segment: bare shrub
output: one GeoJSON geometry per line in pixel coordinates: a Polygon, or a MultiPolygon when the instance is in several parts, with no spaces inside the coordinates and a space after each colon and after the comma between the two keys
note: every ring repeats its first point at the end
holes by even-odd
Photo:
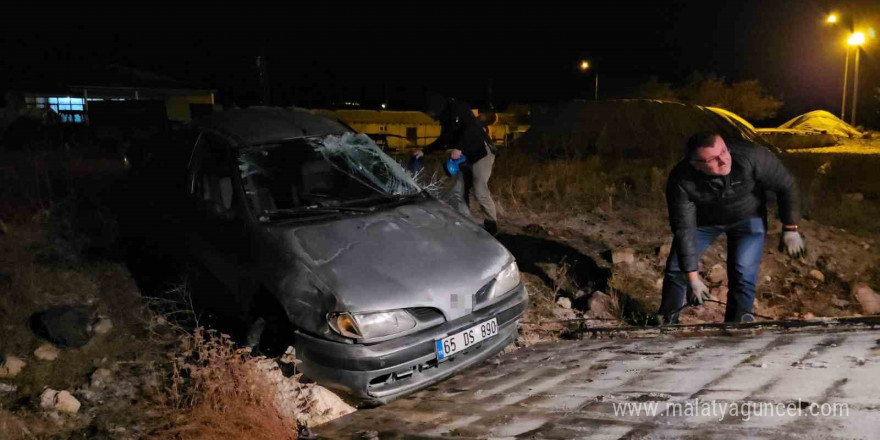
{"type": "Polygon", "coordinates": [[[296,424],[294,420],[284,417],[278,409],[273,385],[259,371],[258,363],[260,358],[251,357],[247,348],[236,348],[230,337],[198,328],[192,335],[181,336],[181,349],[172,362],[168,406],[171,425],[160,430],[153,438],[206,439],[296,439],[296,424]]]}

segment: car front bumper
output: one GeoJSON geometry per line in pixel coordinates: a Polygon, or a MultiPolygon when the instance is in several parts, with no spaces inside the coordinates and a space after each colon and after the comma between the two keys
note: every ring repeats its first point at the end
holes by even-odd
{"type": "Polygon", "coordinates": [[[528,294],[524,285],[520,285],[499,301],[459,319],[439,325],[418,333],[387,341],[369,345],[340,343],[302,334],[296,334],[296,346],[297,358],[303,362],[297,366],[305,375],[323,385],[345,393],[367,404],[383,404],[398,397],[430,385],[470,366],[476,364],[497,353],[514,340],[518,323],[528,304],[528,294]],[[498,334],[450,357],[438,363],[435,350],[435,341],[495,317],[500,328],[498,334]]]}

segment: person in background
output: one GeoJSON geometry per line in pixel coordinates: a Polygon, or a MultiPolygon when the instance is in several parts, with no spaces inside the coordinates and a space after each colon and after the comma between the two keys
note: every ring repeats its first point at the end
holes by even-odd
{"type": "Polygon", "coordinates": [[[467,163],[460,165],[461,172],[456,176],[452,192],[452,202],[457,211],[466,216],[472,218],[468,204],[469,194],[472,190],[485,217],[484,228],[494,236],[498,233],[496,206],[488,186],[495,158],[495,152],[488,135],[474,115],[472,109],[464,102],[430,93],[427,100],[426,113],[434,119],[439,121],[441,126],[440,136],[422,150],[417,150],[412,154],[418,159],[425,153],[443,150],[447,150],[452,159],[457,160],[464,154],[467,163]]]}

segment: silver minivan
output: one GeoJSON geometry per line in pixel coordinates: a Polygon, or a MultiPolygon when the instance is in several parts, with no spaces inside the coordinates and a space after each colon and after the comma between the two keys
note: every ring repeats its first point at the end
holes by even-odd
{"type": "Polygon", "coordinates": [[[381,151],[367,135],[359,134],[338,121],[304,111],[257,107],[214,114],[180,129],[174,138],[185,145],[172,146],[180,163],[159,168],[165,184],[176,196],[163,214],[179,233],[174,244],[223,288],[208,298],[209,305],[246,323],[248,341],[257,347],[273,338],[293,342],[301,371],[317,382],[368,403],[381,403],[424,387],[486,359],[512,342],[529,299],[512,254],[486,231],[422,189],[398,163],[381,151]]]}

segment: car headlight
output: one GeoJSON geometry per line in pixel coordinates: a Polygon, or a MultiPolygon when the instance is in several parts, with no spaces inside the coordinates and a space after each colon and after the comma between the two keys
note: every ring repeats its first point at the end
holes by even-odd
{"type": "Polygon", "coordinates": [[[508,265],[497,275],[488,299],[496,298],[504,294],[518,286],[520,283],[520,273],[515,261],[508,265]]]}
{"type": "Polygon", "coordinates": [[[400,333],[416,327],[416,320],[406,310],[392,310],[392,311],[368,313],[342,313],[330,314],[329,323],[333,330],[345,337],[360,339],[371,339],[400,333]]]}

